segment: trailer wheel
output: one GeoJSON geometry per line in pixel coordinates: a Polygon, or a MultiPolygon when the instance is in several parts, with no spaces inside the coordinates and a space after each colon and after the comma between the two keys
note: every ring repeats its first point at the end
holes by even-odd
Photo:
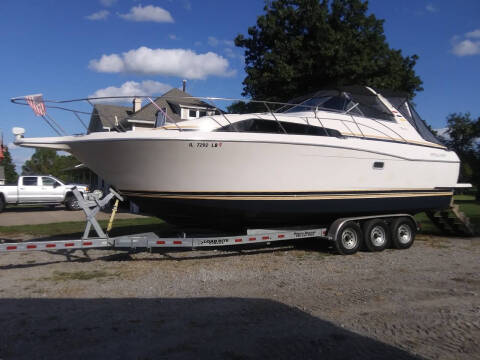
{"type": "Polygon", "coordinates": [[[416,229],[415,225],[411,219],[404,217],[392,220],[394,221],[391,224],[391,229],[392,243],[395,248],[400,249],[406,249],[412,246],[415,238],[416,233],[416,229]]]}
{"type": "Polygon", "coordinates": [[[373,252],[378,251],[382,251],[389,246],[390,239],[389,228],[385,221],[380,219],[372,219],[365,222],[363,226],[364,242],[365,246],[367,250],[373,252]]]}
{"type": "Polygon", "coordinates": [[[362,232],[360,226],[356,223],[352,221],[348,221],[343,224],[336,232],[336,237],[334,241],[335,248],[338,253],[344,255],[350,255],[356,253],[359,249],[362,243],[362,232]]]}
{"type": "Polygon", "coordinates": [[[80,210],[80,205],[79,207],[78,200],[73,195],[69,195],[66,200],[65,203],[66,206],[68,210],[74,211],[75,210],[80,210]]]}

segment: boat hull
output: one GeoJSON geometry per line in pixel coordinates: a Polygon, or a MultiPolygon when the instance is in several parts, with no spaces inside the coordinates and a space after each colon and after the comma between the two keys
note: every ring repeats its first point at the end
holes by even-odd
{"type": "Polygon", "coordinates": [[[403,212],[413,214],[423,211],[448,207],[458,177],[459,161],[455,153],[443,149],[404,143],[335,137],[273,134],[159,131],[93,134],[63,142],[71,153],[120,192],[139,205],[142,212],[151,213],[172,223],[223,227],[231,224],[249,226],[282,226],[326,223],[335,217],[382,214],[403,212]]]}
{"type": "Polygon", "coordinates": [[[245,194],[181,194],[142,193],[124,192],[131,200],[138,204],[143,211],[159,217],[170,223],[183,226],[227,227],[258,226],[284,226],[326,224],[340,217],[398,213],[414,214],[428,210],[445,208],[449,206],[452,195],[452,191],[417,191],[344,193],[298,194],[256,194],[252,197],[245,194]]]}

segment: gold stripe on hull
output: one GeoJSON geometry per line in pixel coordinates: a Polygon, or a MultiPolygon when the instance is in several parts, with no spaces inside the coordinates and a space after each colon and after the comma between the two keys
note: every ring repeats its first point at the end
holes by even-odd
{"type": "Polygon", "coordinates": [[[421,197],[452,196],[454,192],[450,192],[404,193],[399,193],[395,194],[389,193],[365,194],[349,194],[327,195],[278,195],[266,196],[262,195],[254,196],[250,196],[240,195],[236,196],[220,195],[186,195],[152,194],[125,192],[125,195],[146,198],[174,199],[195,200],[319,200],[354,199],[364,199],[387,198],[421,197]]]}

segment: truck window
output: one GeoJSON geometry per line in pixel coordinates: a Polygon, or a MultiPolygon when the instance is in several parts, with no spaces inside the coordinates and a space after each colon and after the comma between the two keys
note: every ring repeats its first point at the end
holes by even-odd
{"type": "Polygon", "coordinates": [[[48,177],[42,177],[42,182],[43,186],[53,186],[56,182],[57,181],[52,178],[48,177]]]}
{"type": "Polygon", "coordinates": [[[38,177],[23,177],[23,185],[26,186],[37,186],[38,177]]]}

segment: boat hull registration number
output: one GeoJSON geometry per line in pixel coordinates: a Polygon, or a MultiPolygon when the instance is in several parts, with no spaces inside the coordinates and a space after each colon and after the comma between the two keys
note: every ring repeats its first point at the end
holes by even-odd
{"type": "Polygon", "coordinates": [[[221,142],[189,142],[188,145],[189,148],[221,148],[223,143],[221,142]]]}

